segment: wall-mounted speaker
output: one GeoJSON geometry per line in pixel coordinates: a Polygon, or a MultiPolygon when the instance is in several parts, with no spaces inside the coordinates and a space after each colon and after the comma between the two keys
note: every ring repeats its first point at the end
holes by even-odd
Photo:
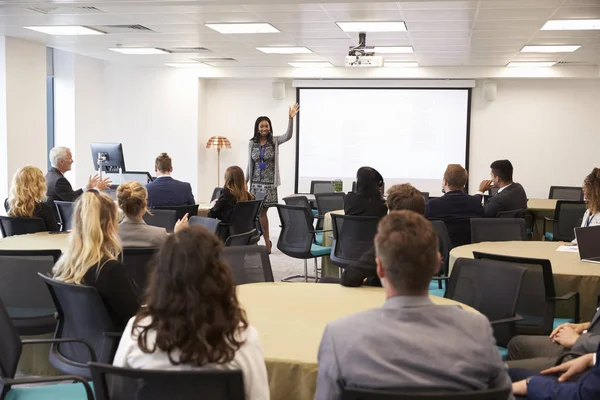
{"type": "Polygon", "coordinates": [[[272,95],[274,99],[279,100],[284,100],[286,95],[285,82],[281,81],[276,81],[272,83],[272,95]]]}
{"type": "Polygon", "coordinates": [[[489,101],[493,101],[496,99],[497,93],[497,84],[491,81],[484,81],[482,87],[482,95],[484,100],[489,101]]]}

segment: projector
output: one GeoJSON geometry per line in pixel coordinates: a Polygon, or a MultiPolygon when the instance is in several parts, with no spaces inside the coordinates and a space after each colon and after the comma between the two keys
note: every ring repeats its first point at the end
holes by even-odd
{"type": "Polygon", "coordinates": [[[382,56],[368,55],[360,56],[362,55],[348,55],[345,59],[345,67],[384,67],[384,59],[382,56]]]}

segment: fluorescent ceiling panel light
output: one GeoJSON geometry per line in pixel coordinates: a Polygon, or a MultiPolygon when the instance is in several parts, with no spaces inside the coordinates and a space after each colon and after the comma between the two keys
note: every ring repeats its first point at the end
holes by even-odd
{"type": "Polygon", "coordinates": [[[216,23],[212,24],[208,22],[205,26],[218,32],[222,34],[247,34],[270,33],[279,33],[280,31],[268,23],[216,23]]]}
{"type": "Polygon", "coordinates": [[[165,65],[167,66],[179,68],[191,68],[189,69],[198,68],[209,68],[213,67],[209,65],[204,63],[196,62],[191,62],[187,63],[183,62],[184,63],[166,63],[165,65]]]}
{"type": "Polygon", "coordinates": [[[51,35],[102,35],[106,33],[101,31],[90,28],[83,26],[27,26],[23,28],[51,35]]]}
{"type": "Polygon", "coordinates": [[[320,68],[335,67],[329,62],[289,62],[288,64],[296,68],[320,68]]]}
{"type": "Polygon", "coordinates": [[[600,19],[585,19],[583,20],[553,20],[547,21],[545,25],[540,30],[600,30],[600,19]]]}
{"type": "Polygon", "coordinates": [[[166,54],[170,54],[166,51],[161,49],[155,48],[133,47],[120,47],[118,48],[109,48],[109,50],[117,52],[124,54],[133,55],[149,55],[166,54]]]}
{"type": "Polygon", "coordinates": [[[413,53],[414,51],[412,47],[413,46],[375,46],[374,49],[375,53],[390,54],[400,54],[413,53]]]}
{"type": "Polygon", "coordinates": [[[337,22],[337,26],[345,32],[403,32],[407,30],[406,27],[405,22],[401,21],[395,22],[337,22]]]}
{"type": "Polygon", "coordinates": [[[550,67],[556,64],[556,62],[511,62],[507,64],[507,67],[514,67],[529,68],[546,67],[550,67]]]}
{"type": "Polygon", "coordinates": [[[384,62],[384,67],[397,68],[412,68],[417,67],[419,66],[417,62],[384,62]]]}
{"type": "Polygon", "coordinates": [[[580,45],[527,45],[522,48],[520,52],[527,53],[556,53],[569,52],[573,52],[580,48],[580,45]]]}
{"type": "Polygon", "coordinates": [[[271,54],[312,54],[312,51],[305,47],[296,47],[276,46],[271,47],[257,47],[256,49],[264,53],[271,54]]]}

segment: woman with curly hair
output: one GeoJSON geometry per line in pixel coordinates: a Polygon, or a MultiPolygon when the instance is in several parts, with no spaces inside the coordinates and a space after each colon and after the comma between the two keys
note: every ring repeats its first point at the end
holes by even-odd
{"type": "Polygon", "coordinates": [[[209,368],[243,371],[246,400],[269,399],[269,389],[265,364],[258,332],[248,324],[245,313],[238,302],[232,276],[229,268],[220,257],[222,246],[218,238],[202,226],[193,226],[169,236],[157,253],[142,307],[135,317],[130,320],[123,335],[113,362],[115,366],[140,369],[175,370],[189,370],[209,368]]]}
{"type": "Polygon", "coordinates": [[[17,170],[13,177],[9,197],[5,202],[5,206],[8,216],[12,217],[33,218],[39,218],[43,221],[47,231],[59,231],[58,226],[53,208],[50,204],[46,203],[46,193],[47,189],[44,174],[39,168],[31,165],[27,165],[17,170]]]}
{"type": "Polygon", "coordinates": [[[592,172],[585,177],[583,186],[584,196],[587,205],[587,209],[583,216],[582,227],[586,227],[600,225],[600,168],[594,168],[592,172]]]}

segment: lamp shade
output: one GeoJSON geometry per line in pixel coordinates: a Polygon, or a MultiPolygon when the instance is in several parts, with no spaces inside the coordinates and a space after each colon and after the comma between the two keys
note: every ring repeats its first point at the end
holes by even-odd
{"type": "Polygon", "coordinates": [[[229,140],[226,137],[222,136],[213,136],[207,141],[206,148],[211,148],[222,149],[224,148],[229,149],[231,148],[231,144],[229,140]]]}

